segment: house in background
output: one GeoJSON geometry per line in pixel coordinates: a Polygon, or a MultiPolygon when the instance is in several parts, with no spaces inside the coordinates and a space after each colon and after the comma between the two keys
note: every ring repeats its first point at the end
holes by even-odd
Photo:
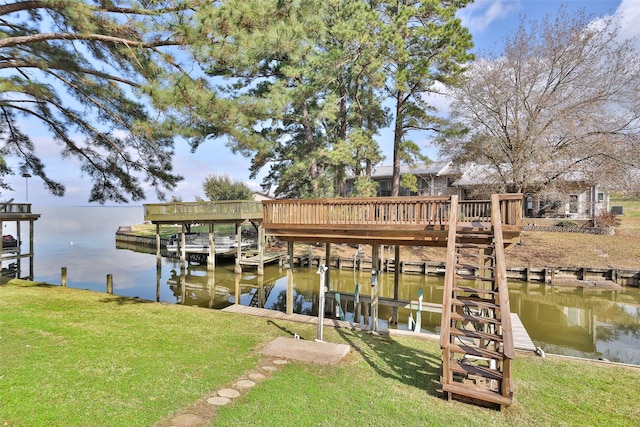
{"type": "MultiPolygon", "coordinates": [[[[401,165],[400,171],[401,175],[411,174],[417,177],[417,191],[401,187],[399,192],[399,196],[428,196],[451,195],[458,194],[458,190],[453,185],[456,179],[460,177],[460,173],[453,167],[451,162],[441,161],[437,161],[427,164],[421,163],[414,165],[401,165]]],[[[377,197],[386,197],[391,196],[392,188],[393,166],[376,166],[372,173],[372,179],[378,184],[377,189],[377,197]]],[[[359,197],[354,192],[354,186],[355,176],[347,177],[346,184],[347,195],[350,197],[359,197]]]]}
{"type": "MultiPolygon", "coordinates": [[[[554,189],[537,192],[526,192],[523,197],[524,216],[530,218],[569,218],[579,220],[590,220],[602,212],[609,212],[609,193],[595,184],[592,184],[577,174],[567,175],[554,189]]],[[[460,168],[447,161],[437,161],[427,164],[401,165],[401,174],[414,174],[417,179],[417,191],[401,187],[399,196],[428,196],[457,195],[462,199],[486,199],[493,179],[489,168],[485,165],[470,164],[460,168]]],[[[393,166],[378,166],[373,169],[372,178],[378,185],[377,197],[391,196],[393,166]]],[[[355,177],[351,176],[346,181],[348,197],[358,197],[353,191],[355,177]]]]}
{"type": "MultiPolygon", "coordinates": [[[[578,173],[569,173],[559,180],[554,188],[549,188],[535,192],[525,192],[523,204],[524,216],[528,218],[568,218],[580,220],[592,220],[599,214],[603,212],[609,212],[609,192],[595,184],[591,183],[578,173]]],[[[475,198],[479,188],[490,187],[492,179],[491,173],[486,165],[471,164],[465,167],[461,177],[452,184],[458,189],[460,198],[475,198]]]]}
{"type": "Polygon", "coordinates": [[[266,193],[260,192],[254,192],[252,196],[252,200],[257,201],[273,200],[276,198],[266,193]]]}

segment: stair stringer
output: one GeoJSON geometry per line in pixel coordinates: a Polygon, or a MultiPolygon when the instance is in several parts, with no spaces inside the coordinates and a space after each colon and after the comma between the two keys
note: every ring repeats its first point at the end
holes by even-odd
{"type": "Polygon", "coordinates": [[[440,342],[442,353],[442,371],[441,382],[443,394],[449,399],[454,398],[484,405],[502,407],[510,404],[512,396],[511,383],[511,359],[515,356],[512,335],[499,199],[492,196],[491,227],[466,230],[459,226],[457,197],[452,195],[448,240],[440,342]]]}

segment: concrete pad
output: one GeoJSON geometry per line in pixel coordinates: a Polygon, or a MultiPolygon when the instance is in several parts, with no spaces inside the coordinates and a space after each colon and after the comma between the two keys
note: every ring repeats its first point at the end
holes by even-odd
{"type": "Polygon", "coordinates": [[[336,364],[342,360],[342,358],[348,354],[350,350],[350,346],[343,344],[303,340],[293,338],[279,337],[267,345],[261,352],[266,355],[306,362],[320,364],[336,364]]]}

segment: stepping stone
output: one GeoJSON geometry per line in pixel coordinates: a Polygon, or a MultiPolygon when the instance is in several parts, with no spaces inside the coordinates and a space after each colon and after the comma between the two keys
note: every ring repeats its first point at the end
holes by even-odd
{"type": "Polygon", "coordinates": [[[262,380],[266,378],[265,375],[258,373],[252,373],[247,376],[252,380],[256,381],[258,380],[262,380]]]}
{"type": "Polygon", "coordinates": [[[240,396],[240,394],[237,390],[228,388],[226,389],[222,389],[217,392],[218,396],[231,399],[240,396]]]}
{"type": "Polygon", "coordinates": [[[211,405],[218,406],[223,406],[231,402],[231,399],[230,399],[226,397],[216,396],[207,399],[207,403],[211,405]]]}
{"type": "Polygon", "coordinates": [[[278,359],[273,361],[273,363],[277,365],[283,365],[288,364],[288,361],[283,359],[278,359]]]}
{"type": "Polygon", "coordinates": [[[249,380],[239,380],[238,382],[237,380],[236,386],[239,388],[251,388],[255,386],[257,384],[253,381],[249,380]]]}
{"type": "Polygon", "coordinates": [[[179,427],[189,427],[200,426],[204,424],[204,420],[200,417],[192,414],[183,414],[175,417],[171,420],[172,426],[179,427]]]}
{"type": "Polygon", "coordinates": [[[262,369],[266,371],[277,371],[278,369],[277,367],[273,366],[263,366],[262,369]]]}

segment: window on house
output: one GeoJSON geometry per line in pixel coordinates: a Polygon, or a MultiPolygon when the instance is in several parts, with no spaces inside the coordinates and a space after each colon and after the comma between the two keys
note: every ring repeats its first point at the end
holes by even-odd
{"type": "Polygon", "coordinates": [[[600,192],[598,193],[597,194],[597,201],[599,202],[603,202],[604,200],[604,193],[600,192]]]}
{"type": "Polygon", "coordinates": [[[447,187],[452,188],[450,187],[454,187],[454,185],[455,179],[450,177],[449,176],[446,180],[447,187]]]}
{"type": "Polygon", "coordinates": [[[578,213],[578,195],[569,195],[569,213],[578,213]]]}
{"type": "Polygon", "coordinates": [[[379,182],[378,195],[383,197],[387,197],[391,195],[391,181],[389,180],[381,180],[379,182]]]}

